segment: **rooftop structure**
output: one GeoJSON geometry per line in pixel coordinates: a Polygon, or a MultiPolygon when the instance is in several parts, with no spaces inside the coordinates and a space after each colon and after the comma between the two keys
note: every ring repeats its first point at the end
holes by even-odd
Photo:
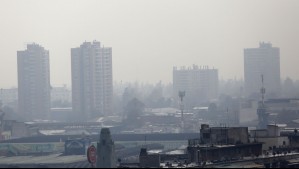
{"type": "Polygon", "coordinates": [[[97,144],[97,162],[96,167],[99,168],[114,168],[116,167],[115,148],[114,143],[111,136],[110,131],[108,128],[103,128],[101,131],[100,137],[100,141],[97,144]]]}
{"type": "Polygon", "coordinates": [[[244,144],[248,143],[248,138],[249,140],[248,133],[248,128],[246,127],[214,127],[210,128],[209,125],[202,124],[204,125],[201,126],[200,135],[201,144],[207,144],[211,145],[212,144],[216,145],[223,144],[233,144],[231,145],[240,144],[244,144]]]}

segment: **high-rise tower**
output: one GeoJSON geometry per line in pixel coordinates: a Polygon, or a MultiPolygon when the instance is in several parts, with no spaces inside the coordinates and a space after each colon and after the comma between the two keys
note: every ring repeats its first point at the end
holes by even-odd
{"type": "Polygon", "coordinates": [[[258,92],[260,88],[260,77],[262,73],[265,79],[264,84],[265,88],[267,88],[267,94],[271,97],[275,97],[279,96],[281,90],[280,77],[280,50],[276,47],[272,47],[272,43],[267,43],[261,42],[259,48],[244,49],[244,69],[245,87],[246,95],[248,96],[253,95],[258,96],[258,92]]]}
{"type": "Polygon", "coordinates": [[[18,73],[18,97],[19,113],[23,115],[29,119],[49,119],[50,113],[50,78],[49,55],[49,51],[44,49],[43,47],[37,44],[27,44],[27,50],[23,51],[17,51],[18,73]]]}
{"type": "Polygon", "coordinates": [[[101,46],[100,42],[95,41],[93,42],[84,42],[80,47],[71,49],[72,71],[72,98],[73,110],[77,118],[81,120],[86,120],[94,117],[105,116],[112,114],[112,98],[113,94],[112,73],[112,48],[102,47],[101,46]]]}

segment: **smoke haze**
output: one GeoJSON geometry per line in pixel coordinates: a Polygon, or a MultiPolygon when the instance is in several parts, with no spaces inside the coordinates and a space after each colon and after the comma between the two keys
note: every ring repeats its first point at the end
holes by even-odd
{"type": "Polygon", "coordinates": [[[274,47],[279,47],[281,51],[281,70],[282,78],[290,77],[295,80],[299,79],[298,75],[299,31],[299,1],[293,0],[266,0],[262,1],[258,0],[245,1],[235,0],[218,1],[214,0],[199,1],[195,0],[152,0],[148,1],[130,0],[123,1],[111,0],[100,1],[96,0],[42,0],[0,0],[0,19],[1,23],[0,32],[0,69],[1,87],[17,86],[16,51],[26,49],[25,44],[35,42],[40,44],[50,51],[51,84],[71,84],[71,72],[70,49],[85,41],[99,40],[104,46],[113,47],[113,72],[115,81],[126,81],[130,82],[139,81],[154,83],[161,80],[164,84],[172,81],[172,67],[177,66],[197,64],[202,65],[209,65],[219,69],[219,79],[243,78],[243,48],[257,48],[260,41],[271,42],[274,47]]]}

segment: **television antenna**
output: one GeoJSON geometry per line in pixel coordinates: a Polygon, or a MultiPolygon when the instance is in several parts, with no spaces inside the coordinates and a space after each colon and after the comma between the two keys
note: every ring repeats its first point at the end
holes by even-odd
{"type": "Polygon", "coordinates": [[[184,132],[184,118],[183,114],[184,108],[183,100],[186,94],[186,92],[184,91],[179,91],[178,96],[179,94],[180,99],[180,103],[181,117],[181,132],[184,132]]]}

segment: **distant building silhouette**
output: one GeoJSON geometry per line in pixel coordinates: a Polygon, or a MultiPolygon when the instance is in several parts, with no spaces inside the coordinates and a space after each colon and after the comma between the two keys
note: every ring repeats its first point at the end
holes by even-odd
{"type": "Polygon", "coordinates": [[[10,88],[8,89],[0,89],[0,101],[2,102],[3,106],[7,105],[11,106],[13,103],[13,106],[16,102],[17,104],[18,98],[18,88],[10,88]]]}
{"type": "Polygon", "coordinates": [[[279,96],[281,90],[280,73],[280,49],[276,47],[272,47],[272,43],[267,43],[261,42],[259,48],[254,48],[244,49],[244,68],[245,86],[246,96],[250,96],[254,95],[259,97],[260,90],[261,84],[261,75],[265,76],[264,77],[264,87],[265,85],[267,95],[271,97],[275,97],[279,96]]]}
{"type": "Polygon", "coordinates": [[[72,102],[71,95],[71,90],[65,85],[61,86],[63,87],[52,87],[51,92],[51,102],[59,101],[64,102],[70,103],[72,102]]]}
{"type": "Polygon", "coordinates": [[[50,114],[50,79],[49,56],[49,51],[44,49],[43,47],[37,44],[27,44],[27,50],[23,51],[17,51],[18,73],[18,96],[19,112],[26,116],[26,117],[31,118],[48,119],[50,114]]]}
{"type": "Polygon", "coordinates": [[[193,67],[187,67],[189,68],[182,67],[181,69],[177,69],[177,67],[174,67],[173,72],[173,97],[177,99],[178,101],[178,92],[181,91],[185,91],[186,93],[186,97],[184,103],[187,109],[189,108],[193,108],[195,106],[199,106],[201,101],[205,101],[218,98],[218,87],[219,83],[218,78],[218,70],[216,69],[210,69],[206,66],[200,67],[193,65],[193,67]]]}
{"type": "Polygon", "coordinates": [[[116,168],[115,148],[114,142],[113,142],[111,137],[110,130],[107,128],[103,128],[101,131],[100,138],[100,142],[97,143],[97,163],[96,168],[116,168]]]}
{"type": "Polygon", "coordinates": [[[72,72],[72,98],[73,110],[76,114],[78,119],[82,120],[82,119],[86,118],[85,120],[102,115],[110,115],[112,112],[112,99],[113,94],[112,73],[112,48],[101,47],[100,42],[95,41],[93,42],[85,42],[78,48],[71,48],[72,72]]]}

